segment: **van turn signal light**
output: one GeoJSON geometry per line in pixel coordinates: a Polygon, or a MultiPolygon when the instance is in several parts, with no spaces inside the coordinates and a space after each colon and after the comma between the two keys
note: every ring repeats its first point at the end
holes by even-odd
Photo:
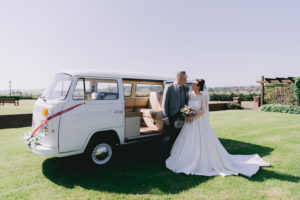
{"type": "Polygon", "coordinates": [[[46,108],[44,108],[42,114],[45,116],[49,115],[48,114],[48,109],[46,108]]]}

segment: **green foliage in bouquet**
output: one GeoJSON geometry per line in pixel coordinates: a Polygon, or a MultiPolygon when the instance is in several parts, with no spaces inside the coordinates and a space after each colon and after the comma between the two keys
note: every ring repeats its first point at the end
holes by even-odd
{"type": "Polygon", "coordinates": [[[265,105],[264,105],[260,107],[260,111],[271,112],[290,113],[291,114],[300,114],[300,106],[293,105],[289,105],[273,104],[267,104],[265,105]]]}

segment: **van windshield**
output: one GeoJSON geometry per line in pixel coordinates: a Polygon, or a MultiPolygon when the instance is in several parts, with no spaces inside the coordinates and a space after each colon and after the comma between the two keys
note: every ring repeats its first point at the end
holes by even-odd
{"type": "Polygon", "coordinates": [[[47,100],[61,100],[65,99],[68,93],[70,85],[72,81],[72,76],[67,74],[57,74],[52,82],[49,87],[45,90],[41,96],[42,99],[47,100]]]}

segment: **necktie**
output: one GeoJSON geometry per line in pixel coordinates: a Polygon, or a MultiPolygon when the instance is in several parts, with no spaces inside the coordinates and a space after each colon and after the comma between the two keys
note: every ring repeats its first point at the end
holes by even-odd
{"type": "Polygon", "coordinates": [[[182,86],[180,86],[179,89],[180,97],[180,101],[182,107],[184,104],[184,98],[182,92],[182,86]]]}

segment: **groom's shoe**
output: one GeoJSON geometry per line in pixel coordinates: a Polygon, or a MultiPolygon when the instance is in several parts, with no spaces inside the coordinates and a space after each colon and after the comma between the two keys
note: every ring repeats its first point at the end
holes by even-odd
{"type": "Polygon", "coordinates": [[[161,160],[160,158],[159,163],[159,165],[162,167],[166,168],[166,164],[165,160],[161,160]]]}
{"type": "Polygon", "coordinates": [[[161,167],[166,168],[166,166],[165,162],[161,162],[159,163],[161,167]]]}

